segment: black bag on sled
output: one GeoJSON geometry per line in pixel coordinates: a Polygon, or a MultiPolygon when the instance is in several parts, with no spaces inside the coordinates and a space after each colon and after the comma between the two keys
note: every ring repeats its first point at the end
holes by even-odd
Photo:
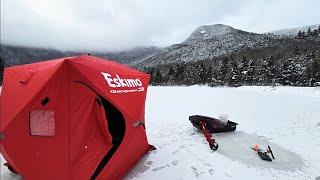
{"type": "Polygon", "coordinates": [[[231,131],[235,131],[238,124],[234,122],[229,120],[226,122],[221,121],[218,119],[210,117],[198,115],[192,115],[194,116],[189,116],[189,120],[193,125],[195,127],[200,130],[199,127],[200,120],[201,121],[205,122],[207,126],[206,129],[211,133],[227,132],[231,131]]]}

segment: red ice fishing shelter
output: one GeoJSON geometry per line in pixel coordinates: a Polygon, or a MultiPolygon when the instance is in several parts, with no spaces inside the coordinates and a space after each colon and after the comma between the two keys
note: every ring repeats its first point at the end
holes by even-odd
{"type": "Polygon", "coordinates": [[[147,140],[144,122],[145,99],[150,76],[144,73],[114,62],[87,55],[57,59],[30,64],[6,68],[4,72],[4,77],[1,98],[1,153],[12,168],[26,180],[47,180],[116,179],[121,179],[135,164],[141,157],[151,149],[147,140]]]}

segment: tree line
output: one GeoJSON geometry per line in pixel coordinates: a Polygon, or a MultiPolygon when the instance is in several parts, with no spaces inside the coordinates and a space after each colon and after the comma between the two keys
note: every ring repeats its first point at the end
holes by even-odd
{"type": "Polygon", "coordinates": [[[320,85],[320,57],[319,53],[310,53],[283,60],[276,59],[274,56],[266,57],[259,59],[251,59],[244,56],[238,59],[233,59],[229,57],[225,57],[221,59],[217,59],[212,62],[208,62],[204,61],[191,63],[184,63],[167,65],[162,67],[156,67],[144,68],[144,71],[152,75],[151,82],[152,85],[183,85],[206,84],[210,86],[230,86],[253,85],[269,85],[273,86],[281,84],[281,85],[300,86],[313,86],[320,85]],[[306,59],[304,62],[301,58],[306,59]]]}
{"type": "Polygon", "coordinates": [[[311,30],[310,26],[307,31],[308,32],[302,31],[300,30],[297,35],[296,37],[297,39],[312,38],[319,37],[320,35],[320,25],[317,29],[311,30]]]}

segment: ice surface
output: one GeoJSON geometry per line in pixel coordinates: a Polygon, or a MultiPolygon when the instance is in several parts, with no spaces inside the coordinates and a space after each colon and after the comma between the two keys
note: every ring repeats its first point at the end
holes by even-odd
{"type": "Polygon", "coordinates": [[[256,167],[268,168],[288,171],[286,170],[294,171],[301,168],[303,166],[303,162],[302,158],[298,155],[286,149],[280,145],[269,142],[267,138],[262,136],[259,136],[255,134],[248,134],[242,131],[237,131],[233,133],[218,133],[214,135],[220,148],[216,151],[233,160],[238,161],[244,164],[249,166],[256,167]],[[268,144],[271,148],[276,159],[271,162],[261,160],[257,153],[256,153],[250,148],[257,143],[266,147],[268,144]]]}
{"type": "Polygon", "coordinates": [[[258,179],[314,179],[320,175],[320,155],[320,128],[317,124],[320,116],[320,90],[316,88],[288,87],[264,87],[214,88],[196,86],[192,87],[151,87],[147,98],[146,125],[149,142],[157,147],[157,150],[144,157],[128,175],[125,179],[258,179]],[[189,115],[199,114],[217,117],[222,112],[229,114],[229,119],[239,123],[237,131],[232,133],[213,134],[220,146],[216,152],[211,151],[203,135],[194,129],[188,120],[189,115]],[[270,145],[276,158],[273,162],[262,161],[258,155],[250,148],[255,142],[265,146],[270,145]]]}

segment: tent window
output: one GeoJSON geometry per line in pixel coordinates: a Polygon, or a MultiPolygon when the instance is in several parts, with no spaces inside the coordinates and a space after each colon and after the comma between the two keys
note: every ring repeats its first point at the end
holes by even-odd
{"type": "Polygon", "coordinates": [[[49,110],[33,110],[35,111],[30,111],[30,133],[31,135],[40,136],[54,136],[55,134],[55,111],[49,110]]]}

